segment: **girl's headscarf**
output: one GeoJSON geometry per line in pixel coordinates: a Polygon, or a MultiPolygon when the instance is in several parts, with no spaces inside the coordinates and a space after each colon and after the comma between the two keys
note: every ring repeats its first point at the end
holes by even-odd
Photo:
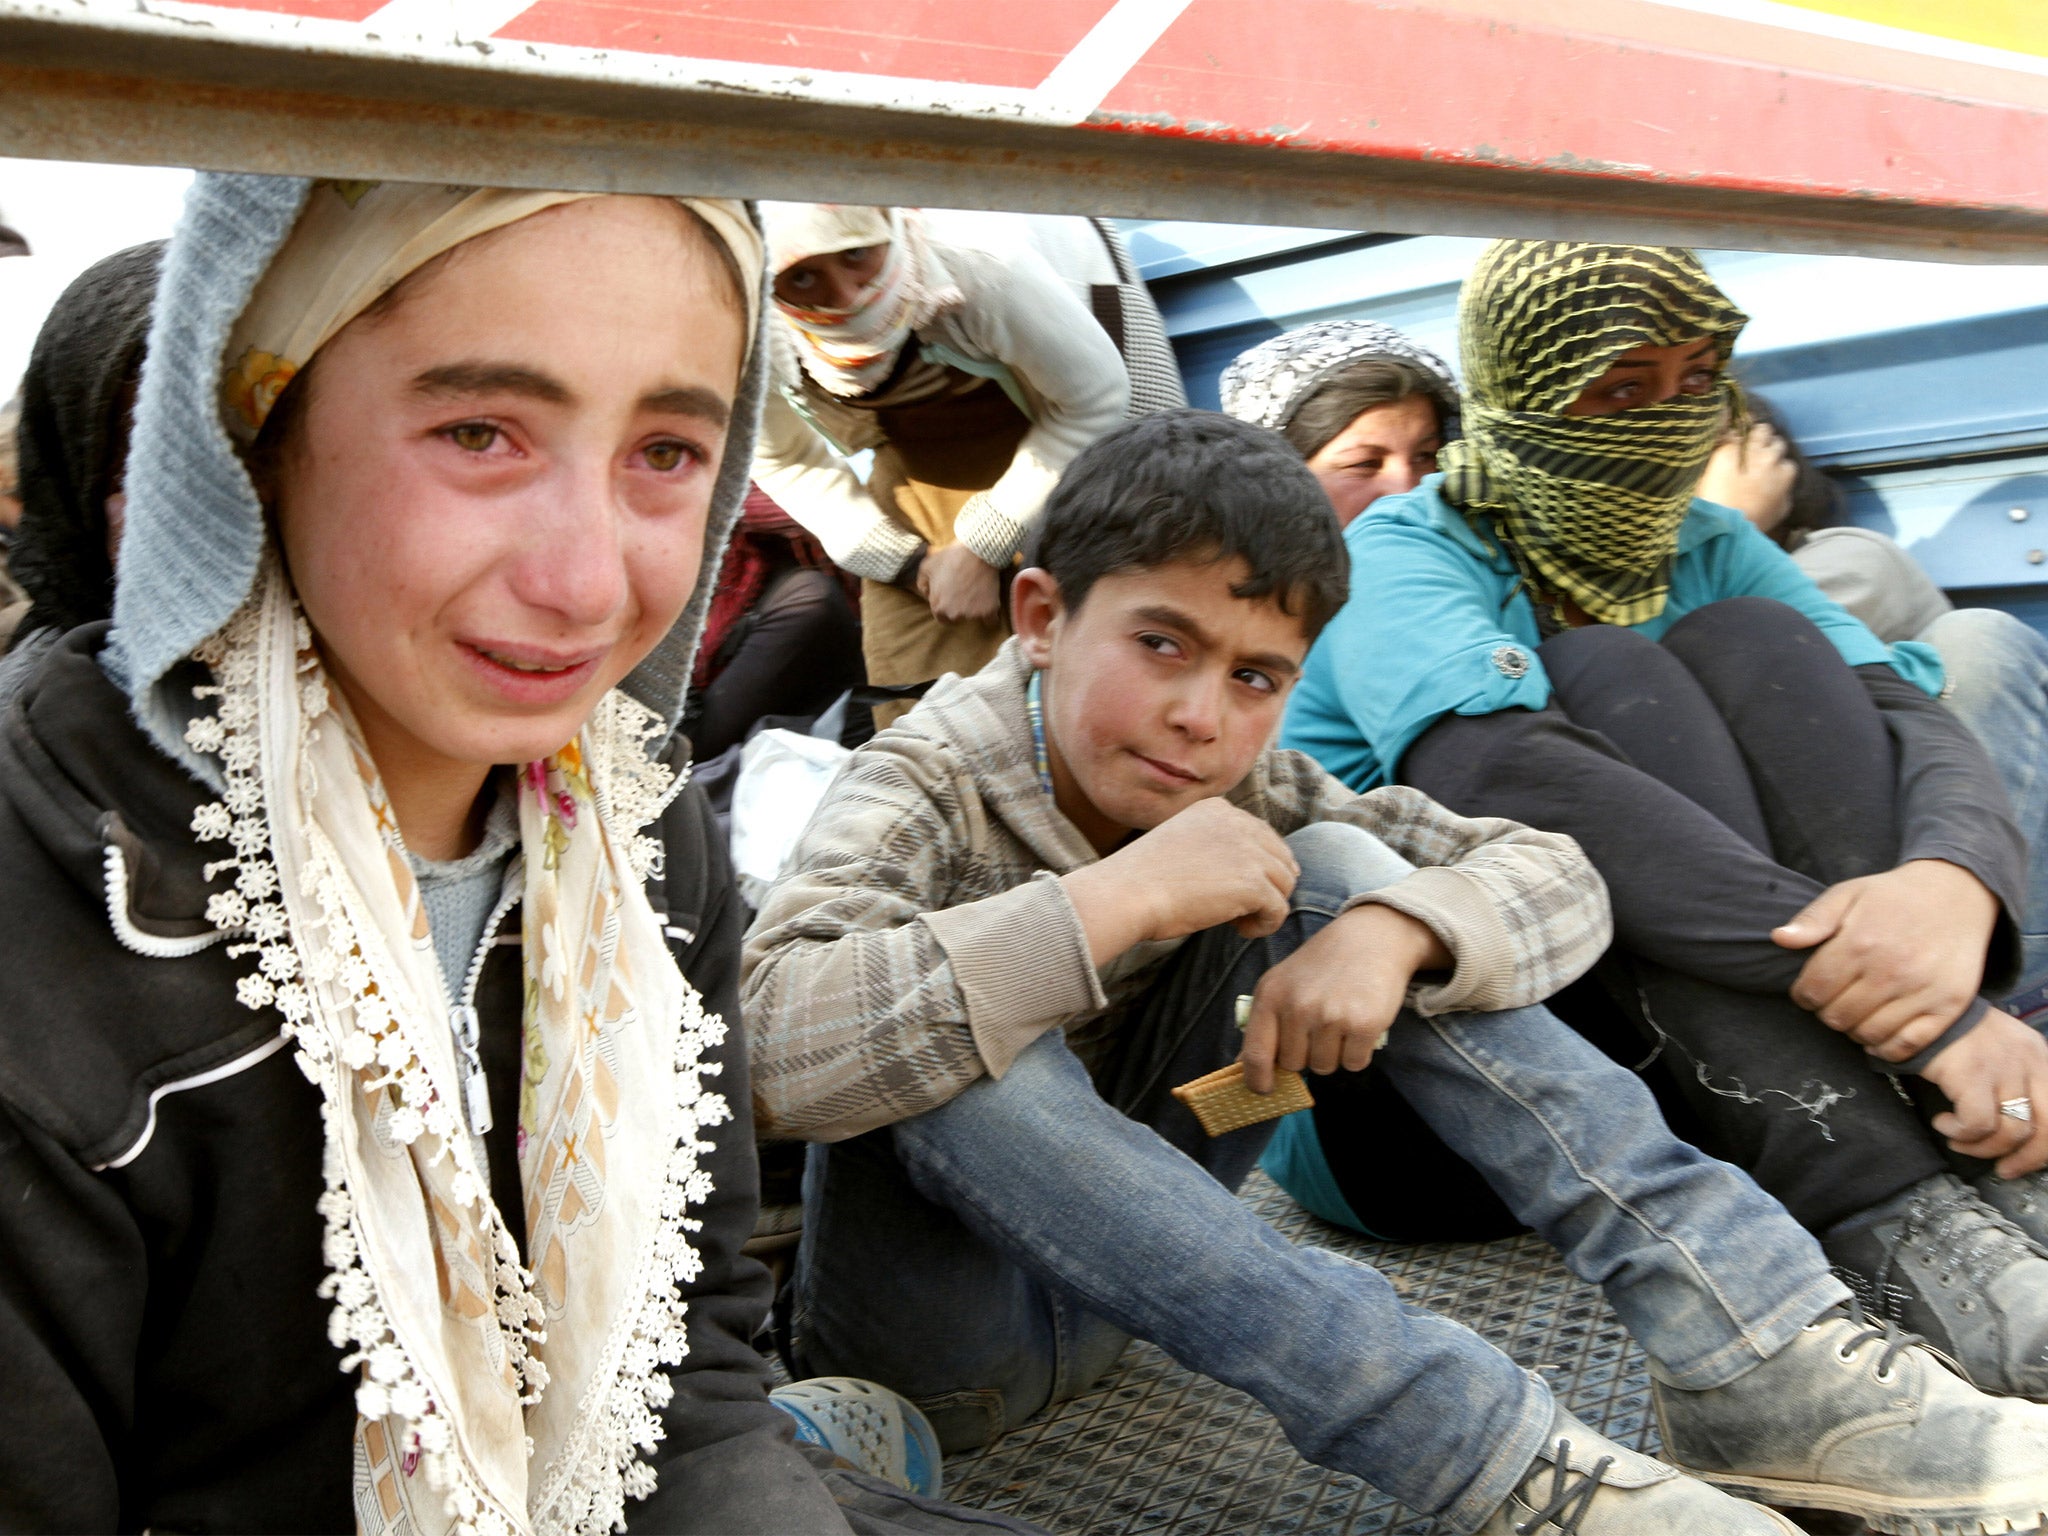
{"type": "Polygon", "coordinates": [[[1727,418],[1741,416],[1740,395],[1731,379],[1712,392],[1596,417],[1568,417],[1566,408],[1626,350],[1710,338],[1725,366],[1747,317],[1720,292],[1692,252],[1674,249],[1547,241],[1499,241],[1485,251],[1463,287],[1459,312],[1464,376],[1463,437],[1441,453],[1445,498],[1469,515],[1488,520],[1533,591],[1566,595],[1597,621],[1623,625],[1640,623],[1663,611],[1678,531],[1727,418]]]}
{"type": "MultiPolygon", "coordinates": [[[[141,389],[109,664],[167,750],[208,761],[222,797],[194,814],[194,837],[221,847],[206,918],[248,964],[235,1000],[276,1020],[322,1100],[326,1189],[304,1191],[326,1220],[324,1285],[339,1367],[356,1376],[355,1505],[359,1531],[370,1534],[610,1532],[656,1481],[641,1455],[660,1441],[671,1367],[688,1349],[683,1287],[700,1273],[690,1212],[713,1193],[699,1159],[730,1112],[702,1057],[726,1032],[676,966],[644,886],[662,851],[647,830],[681,784],[661,758],[722,552],[746,485],[763,374],[752,337],[713,501],[698,589],[670,636],[563,748],[517,772],[524,1007],[516,1151],[526,1247],[494,1202],[482,1152],[490,1107],[459,1054],[475,1037],[443,980],[420,895],[375,764],[325,668],[268,537],[254,487],[230,439],[251,440],[285,384],[352,317],[442,250],[580,195],[200,176],[168,253],[141,389]]],[[[732,259],[754,310],[763,248],[743,204],[683,199],[732,259]]]]}
{"type": "Polygon", "coordinates": [[[882,266],[848,309],[808,308],[775,300],[806,372],[823,389],[838,397],[854,397],[871,391],[888,376],[915,329],[961,299],[960,291],[945,281],[934,284],[924,223],[915,210],[851,205],[766,202],[761,205],[772,277],[798,261],[862,247],[888,246],[882,266]]]}
{"type": "Polygon", "coordinates": [[[16,639],[39,630],[61,631],[109,616],[114,598],[105,506],[126,441],[126,422],[118,418],[124,391],[138,376],[165,243],[158,241],[124,250],[96,264],[75,280],[53,306],[37,338],[22,385],[19,474],[23,512],[10,557],[10,571],[33,601],[16,639]]]}
{"type": "Polygon", "coordinates": [[[1224,369],[1219,382],[1221,410],[1239,419],[1277,431],[1283,430],[1307,401],[1335,374],[1368,359],[1387,359],[1411,365],[1441,384],[1433,393],[1445,423],[1454,420],[1460,410],[1455,382],[1442,359],[1392,326],[1364,320],[1329,320],[1296,328],[1245,351],[1224,369]]]}

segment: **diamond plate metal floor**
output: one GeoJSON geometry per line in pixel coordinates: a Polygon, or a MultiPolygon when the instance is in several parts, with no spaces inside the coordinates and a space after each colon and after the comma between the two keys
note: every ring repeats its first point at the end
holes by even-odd
{"type": "MultiPolygon", "coordinates": [[[[1245,1395],[1185,1371],[1152,1345],[1135,1342],[1102,1387],[1022,1426],[985,1451],[951,1458],[946,1465],[946,1496],[967,1505],[1012,1513],[1062,1536],[1357,1536],[1367,1533],[1434,1536],[1449,1529],[1415,1514],[1358,1479],[1314,1467],[1288,1446],[1271,1415],[1245,1395]]],[[[1386,1273],[1403,1295],[1466,1323],[1550,1380],[1567,1406],[1589,1424],[1628,1446],[1656,1453],[1658,1442],[1642,1357],[1596,1291],[1569,1276],[1549,1247],[1533,1236],[1480,1245],[1378,1243],[1322,1222],[1304,1211],[1260,1173],[1253,1174],[1243,1198],[1287,1237],[1367,1261],[1386,1273]]]]}

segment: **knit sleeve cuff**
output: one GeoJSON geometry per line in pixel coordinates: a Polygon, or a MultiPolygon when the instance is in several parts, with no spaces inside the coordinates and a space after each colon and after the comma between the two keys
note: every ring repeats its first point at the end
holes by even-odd
{"type": "Polygon", "coordinates": [[[990,1077],[1001,1078],[1018,1055],[1048,1028],[1069,1018],[1107,1007],[1081,922],[1057,876],[1043,870],[1029,882],[992,897],[924,915],[922,919],[944,950],[965,1001],[971,1035],[990,1077]]]}
{"type": "Polygon", "coordinates": [[[973,496],[962,508],[955,522],[955,532],[958,539],[983,561],[999,571],[1008,568],[1016,557],[1025,537],[1026,525],[999,508],[987,491],[973,496]]]}
{"type": "Polygon", "coordinates": [[[1443,983],[1416,985],[1410,1004],[1425,1017],[1460,1010],[1492,1011],[1522,1004],[1515,992],[1515,948],[1496,904],[1477,882],[1452,867],[1424,867],[1394,884],[1364,893],[1347,902],[1344,911],[1363,904],[1387,905],[1427,925],[1453,957],[1453,971],[1443,983]]]}
{"type": "Polygon", "coordinates": [[[894,582],[911,561],[922,553],[925,543],[918,535],[885,518],[879,517],[864,531],[856,547],[835,562],[852,574],[883,583],[894,582]]]}

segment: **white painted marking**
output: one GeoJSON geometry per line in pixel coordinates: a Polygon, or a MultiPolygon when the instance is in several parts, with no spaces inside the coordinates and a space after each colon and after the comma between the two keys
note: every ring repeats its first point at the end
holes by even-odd
{"type": "Polygon", "coordinates": [[[286,1039],[280,1034],[234,1060],[203,1073],[163,1084],[151,1092],[146,1123],[138,1140],[125,1151],[110,1161],[95,1166],[94,1171],[124,1167],[134,1160],[149,1144],[157,1124],[157,1108],[160,1101],[169,1095],[209,1085],[240,1073],[261,1063],[286,1045],[286,1039]]]}
{"type": "Polygon", "coordinates": [[[380,37],[414,37],[435,42],[467,43],[490,37],[532,7],[533,0],[391,0],[361,22],[363,32],[380,37]]]}
{"type": "Polygon", "coordinates": [[[1078,122],[1090,115],[1185,11],[1191,0],[1117,0],[1032,94],[1045,113],[1063,121],[1078,122]]]}
{"type": "Polygon", "coordinates": [[[1797,31],[1931,57],[2048,77],[2048,60],[2034,55],[1836,15],[1767,0],[1647,0],[1672,8],[1797,31]]]}

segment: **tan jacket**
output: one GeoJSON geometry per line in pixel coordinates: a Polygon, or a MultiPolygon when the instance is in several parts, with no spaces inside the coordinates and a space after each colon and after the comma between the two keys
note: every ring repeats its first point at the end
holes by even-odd
{"type": "MultiPolygon", "coordinates": [[[[1014,639],[976,676],[944,679],[912,714],[856,752],[823,801],[747,937],[740,973],[759,1126],[763,1133],[832,1142],[942,1105],[984,1073],[999,1077],[1045,1029],[1083,1026],[1141,991],[1181,941],[1143,945],[1097,972],[1080,921],[1058,877],[1098,857],[1040,787],[1024,698],[1030,671],[1014,639]]],[[[1604,884],[1573,840],[1501,820],[1460,818],[1406,786],[1354,794],[1300,752],[1268,750],[1229,799],[1285,835],[1316,820],[1351,822],[1421,868],[1402,882],[1356,899],[1395,907],[1430,926],[1455,959],[1448,978],[1413,988],[1410,1004],[1424,1014],[1535,1004],[1585,972],[1610,942],[1611,920],[1604,884]]]]}

